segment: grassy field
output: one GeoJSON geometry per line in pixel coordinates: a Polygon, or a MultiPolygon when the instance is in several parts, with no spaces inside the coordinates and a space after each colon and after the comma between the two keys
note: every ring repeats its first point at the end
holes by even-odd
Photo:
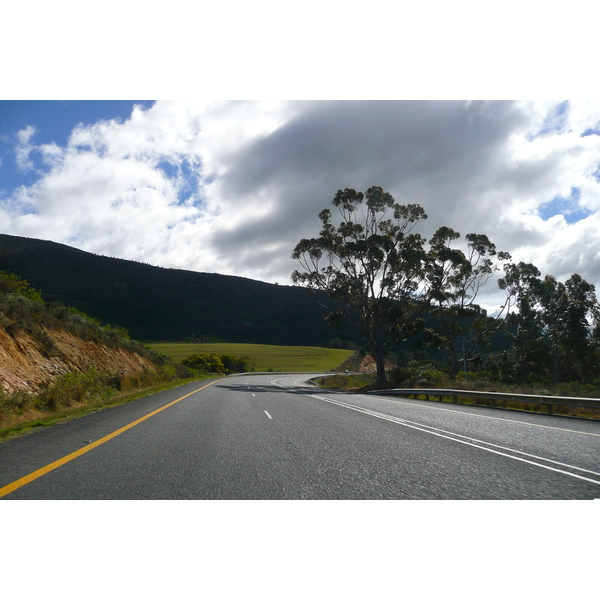
{"type": "Polygon", "coordinates": [[[201,353],[231,354],[238,357],[247,356],[255,363],[256,372],[277,371],[297,371],[301,372],[330,371],[339,367],[342,363],[353,355],[353,350],[346,350],[316,347],[298,346],[283,346],[248,344],[206,343],[152,343],[147,345],[156,352],[166,355],[178,362],[191,355],[201,353]]]}

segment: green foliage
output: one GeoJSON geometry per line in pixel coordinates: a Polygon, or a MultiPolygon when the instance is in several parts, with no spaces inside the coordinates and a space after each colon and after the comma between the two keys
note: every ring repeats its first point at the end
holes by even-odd
{"type": "Polygon", "coordinates": [[[0,294],[12,294],[24,297],[34,302],[43,303],[41,292],[29,286],[29,283],[25,280],[12,273],[5,271],[0,271],[0,294]]]}
{"type": "Polygon", "coordinates": [[[466,234],[466,252],[451,247],[451,243],[460,238],[460,234],[448,227],[440,227],[430,240],[430,248],[426,264],[427,278],[429,290],[428,299],[431,304],[430,316],[432,321],[426,332],[426,339],[432,346],[445,348],[448,352],[451,362],[451,374],[455,375],[459,372],[462,358],[463,365],[474,356],[476,352],[489,344],[490,337],[509,308],[510,296],[505,305],[495,318],[489,318],[486,314],[475,302],[481,287],[511,259],[508,253],[496,251],[495,245],[483,234],[466,234]]]}
{"type": "Polygon", "coordinates": [[[229,354],[219,355],[215,353],[197,353],[189,356],[181,361],[182,365],[196,371],[203,373],[225,374],[247,372],[253,370],[253,364],[248,356],[239,357],[229,354]]]}
{"type": "Polygon", "coordinates": [[[549,383],[576,381],[585,383],[593,380],[600,364],[600,339],[597,335],[600,324],[600,307],[595,294],[595,287],[575,273],[563,284],[548,274],[542,280],[539,271],[532,265],[520,263],[506,268],[506,276],[499,282],[501,287],[511,291],[519,311],[507,319],[510,328],[507,335],[512,344],[512,351],[496,360],[494,366],[501,380],[519,382],[545,381],[549,383]]]}
{"type": "Polygon", "coordinates": [[[179,375],[176,366],[171,364],[165,364],[161,370],[166,380],[169,381],[176,379],[179,375]]]}
{"type": "Polygon", "coordinates": [[[193,354],[181,361],[181,364],[197,371],[206,373],[208,372],[225,374],[225,369],[223,364],[219,357],[215,354],[193,354]]]}
{"type": "Polygon", "coordinates": [[[236,357],[236,356],[229,354],[222,354],[220,357],[226,373],[237,373],[250,372],[255,368],[249,356],[236,357]]]}
{"type": "Polygon", "coordinates": [[[55,382],[40,393],[37,400],[37,406],[55,411],[63,407],[69,407],[76,403],[106,400],[116,392],[114,385],[110,383],[115,377],[92,369],[84,373],[76,371],[66,373],[58,378],[55,382]]]}

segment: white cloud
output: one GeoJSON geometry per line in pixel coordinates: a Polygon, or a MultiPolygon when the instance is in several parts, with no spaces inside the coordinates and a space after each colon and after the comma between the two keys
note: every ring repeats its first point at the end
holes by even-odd
{"type": "Polygon", "coordinates": [[[30,158],[30,154],[34,147],[29,143],[35,132],[35,128],[29,124],[26,128],[18,131],[17,136],[18,142],[15,147],[15,152],[17,165],[20,170],[24,170],[33,169],[33,163],[30,158]]]}
{"type": "Polygon", "coordinates": [[[497,247],[560,277],[576,271],[593,283],[600,284],[598,213],[600,206],[600,135],[589,134],[600,127],[600,103],[588,102],[532,102],[264,102],[216,102],[157,102],[149,111],[137,107],[126,122],[106,121],[74,128],[66,146],[35,145],[35,131],[31,126],[21,130],[15,150],[21,167],[31,169],[37,157],[43,166],[34,185],[17,190],[1,204],[0,221],[6,233],[51,239],[92,251],[166,266],[234,274],[284,283],[295,266],[289,255],[298,239],[318,233],[318,211],[327,206],[338,188],[381,185],[403,203],[420,202],[429,215],[423,234],[428,235],[444,223],[463,233],[485,232],[497,247]],[[559,195],[592,214],[571,225],[559,215],[543,220],[540,209],[559,195]],[[578,199],[571,195],[574,187],[579,190],[578,199]]]}

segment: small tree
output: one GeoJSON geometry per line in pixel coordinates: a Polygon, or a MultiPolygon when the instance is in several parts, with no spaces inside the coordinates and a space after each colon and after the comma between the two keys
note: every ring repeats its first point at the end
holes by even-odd
{"type": "Polygon", "coordinates": [[[500,288],[505,291],[509,309],[516,305],[517,311],[507,316],[505,326],[507,339],[512,345],[511,358],[504,354],[500,375],[504,380],[516,383],[529,383],[547,380],[551,365],[549,346],[540,312],[535,308],[541,285],[539,269],[530,263],[519,262],[518,264],[511,263],[504,266],[505,275],[497,281],[500,288]]]}
{"type": "Polygon", "coordinates": [[[419,308],[417,302],[424,276],[424,264],[426,257],[423,238],[411,231],[420,221],[428,217],[418,204],[399,205],[391,195],[375,185],[364,194],[348,188],[337,192],[331,204],[337,209],[338,224],[333,224],[331,210],[325,209],[319,215],[323,227],[318,238],[302,239],[295,248],[292,256],[303,268],[292,273],[292,281],[327,293],[334,306],[328,315],[329,321],[335,323],[348,322],[355,326],[367,349],[377,360],[377,384],[386,383],[385,356],[401,339],[416,333],[421,323],[416,317],[419,308]]]}

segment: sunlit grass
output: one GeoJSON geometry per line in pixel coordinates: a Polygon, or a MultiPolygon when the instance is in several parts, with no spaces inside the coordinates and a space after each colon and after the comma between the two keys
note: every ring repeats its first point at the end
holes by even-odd
{"type": "Polygon", "coordinates": [[[256,372],[279,371],[315,372],[330,371],[339,368],[342,363],[353,355],[353,350],[347,350],[317,347],[297,346],[284,346],[249,344],[225,343],[153,343],[147,345],[157,353],[166,355],[179,362],[190,355],[204,353],[229,354],[240,357],[247,356],[255,363],[256,372]]]}

